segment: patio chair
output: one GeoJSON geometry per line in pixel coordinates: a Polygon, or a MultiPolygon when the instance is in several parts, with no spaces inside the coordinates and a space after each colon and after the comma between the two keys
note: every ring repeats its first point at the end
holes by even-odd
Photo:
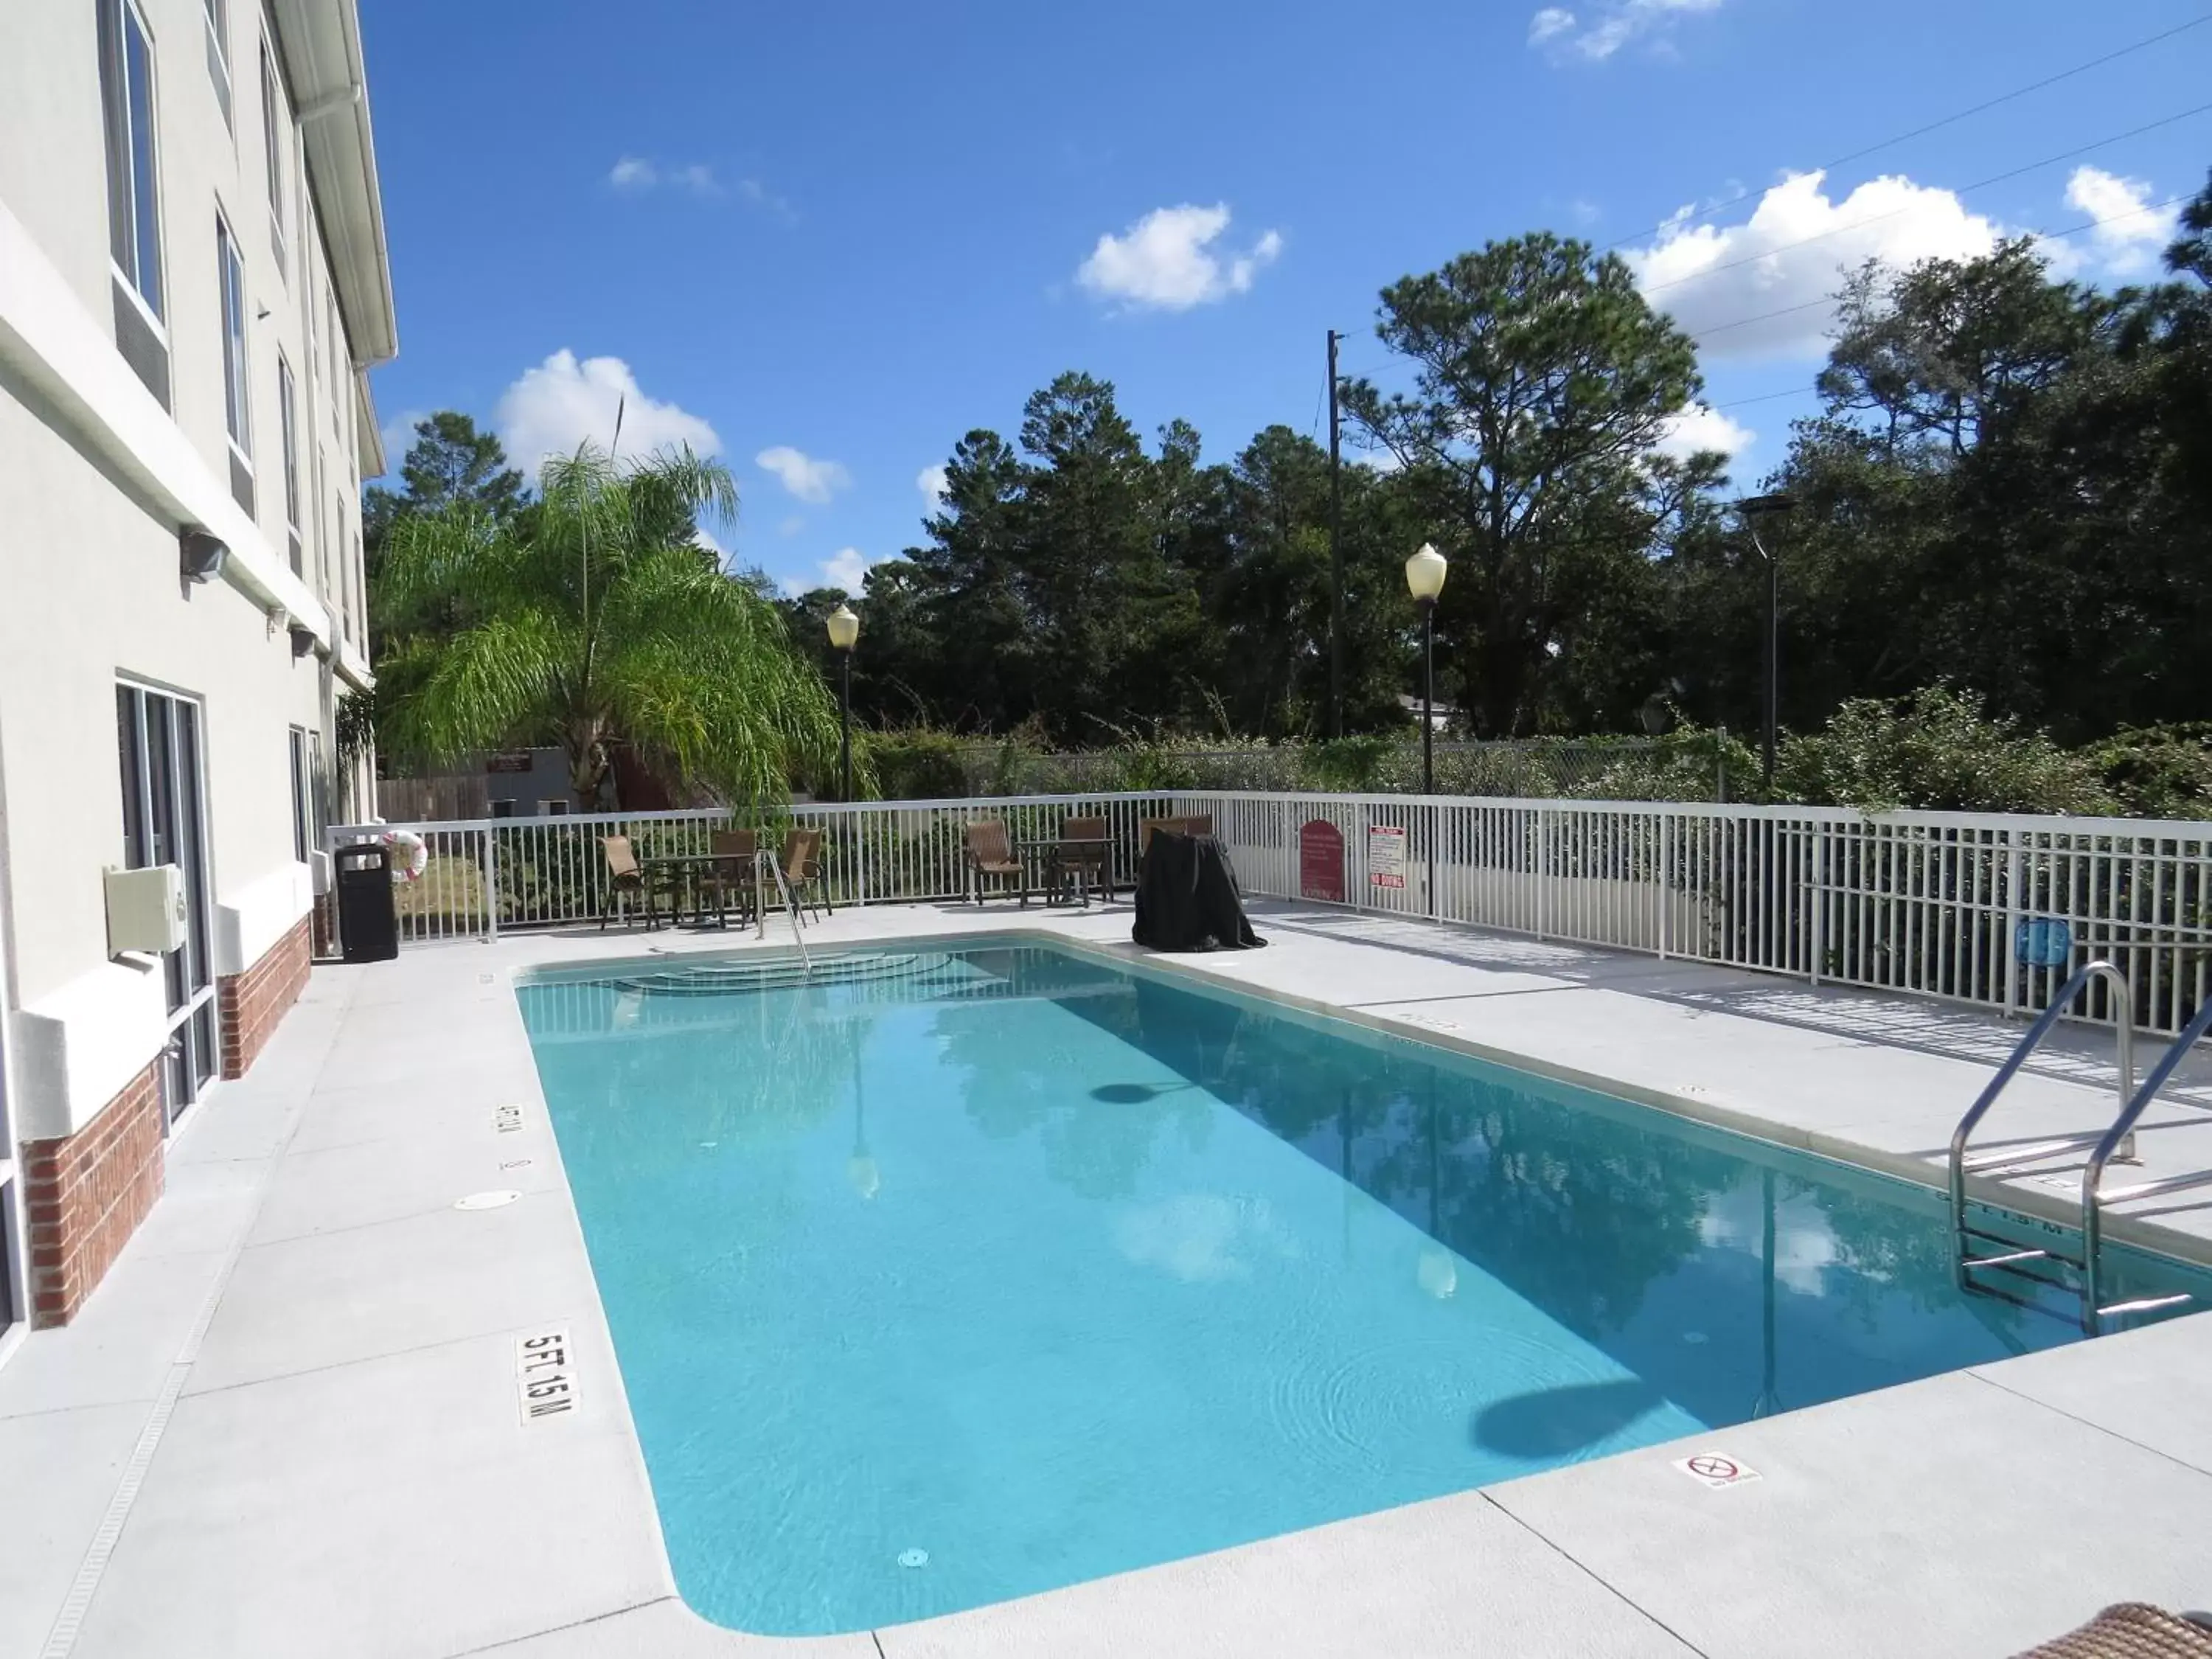
{"type": "Polygon", "coordinates": [[[1013,850],[1003,820],[987,820],[969,823],[965,829],[965,860],[970,873],[970,886],[976,903],[982,903],[984,878],[997,878],[1002,893],[1010,881],[1017,885],[1024,908],[1029,896],[1026,867],[1013,850]]]}
{"type": "Polygon", "coordinates": [[[2212,1631],[2203,1614],[2179,1616],[2145,1603],[2123,1603],[2106,1607],[2087,1624],[2069,1633],[2016,1656],[2016,1659],[2212,1659],[2212,1631]]]}
{"type": "Polygon", "coordinates": [[[1111,901],[1112,880],[1108,821],[1103,816],[1066,818],[1061,823],[1060,842],[1053,852],[1047,884],[1055,892],[1071,880],[1080,892],[1087,908],[1091,889],[1095,886],[1104,899],[1111,901]]]}
{"type": "Polygon", "coordinates": [[[778,861],[796,902],[803,910],[817,909],[825,914],[835,914],[823,885],[820,852],[824,833],[819,828],[794,828],[786,832],[778,861]]]}
{"type": "Polygon", "coordinates": [[[759,834],[754,830],[712,830],[708,848],[718,861],[702,867],[698,880],[699,903],[702,913],[710,898],[716,908],[718,923],[726,927],[731,900],[734,896],[741,926],[751,919],[758,896],[755,865],[759,834]]]}
{"type": "Polygon", "coordinates": [[[1145,853],[1149,848],[1155,833],[1164,830],[1191,836],[1208,836],[1213,834],[1213,822],[1211,813],[1140,820],[1139,842],[1139,866],[1140,871],[1145,853]]]}
{"type": "Polygon", "coordinates": [[[604,931],[610,915],[618,910],[628,926],[627,900],[633,895],[642,898],[648,931],[658,925],[653,891],[628,836],[615,836],[601,839],[608,874],[608,901],[602,908],[600,927],[604,931]]]}

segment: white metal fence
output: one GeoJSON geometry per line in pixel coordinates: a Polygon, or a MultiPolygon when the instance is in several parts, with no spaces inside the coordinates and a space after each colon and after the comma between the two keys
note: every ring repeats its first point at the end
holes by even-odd
{"type": "MultiPolygon", "coordinates": [[[[1870,817],[1847,809],[1225,793],[1179,795],[1180,810],[1211,813],[1248,893],[1300,897],[1299,830],[1315,819],[1331,823],[1344,836],[1346,901],[1357,908],[1449,921],[2019,1011],[2040,1010],[2073,967],[2095,956],[2112,958],[2129,976],[2141,1027],[2176,1032],[2212,988],[2212,823],[1905,811],[1870,817]],[[1370,832],[1404,830],[1405,886],[1375,885],[1370,832]],[[2021,957],[2021,922],[2063,921],[2033,942],[2065,941],[2065,963],[2043,966],[2021,957]]],[[[2112,1017],[2100,988],[2075,1012],[2093,1020],[2112,1017]]]]}
{"type": "Polygon", "coordinates": [[[333,848],[405,830],[422,837],[428,856],[420,878],[398,884],[395,900],[403,944],[597,921],[607,914],[613,896],[604,842],[625,836],[641,860],[706,854],[714,830],[757,826],[767,848],[791,827],[820,830],[823,892],[832,906],[956,899],[969,890],[963,838],[967,825],[988,818],[1003,821],[1015,843],[1054,837],[1069,817],[1104,817],[1118,872],[1133,870],[1140,822],[1175,812],[1172,796],[1155,793],[1103,793],[1036,798],[799,805],[780,811],[758,824],[721,809],[337,826],[328,832],[333,848]]]}
{"type": "MultiPolygon", "coordinates": [[[[996,817],[1016,842],[1054,836],[1066,817],[1105,817],[1121,880],[1133,869],[1140,821],[1158,816],[1210,815],[1249,895],[1310,900],[1324,890],[1301,879],[1301,831],[1320,820],[1341,836],[1340,902],[1354,908],[1453,921],[2023,1012],[2039,1009],[2081,961],[2106,956],[2128,974],[2142,1028],[2175,1032],[2212,991],[2212,823],[1917,812],[1868,817],[1845,809],[1333,794],[1175,792],[797,806],[763,828],[807,825],[823,830],[824,886],[833,904],[954,899],[967,891],[963,832],[969,823],[996,817]],[[2043,919],[2066,924],[2065,962],[2041,966],[2016,950],[2022,923],[2043,919]],[[1377,884],[1376,855],[1403,847],[1403,886],[1377,884]]],[[[610,901],[602,836],[627,834],[642,856],[703,852],[730,815],[714,811],[334,828],[333,846],[403,827],[423,835],[431,853],[424,877],[398,891],[402,939],[410,941],[597,920],[610,901]]],[[[2100,988],[2075,1012],[2097,1021],[2112,1014],[2100,988]]]]}

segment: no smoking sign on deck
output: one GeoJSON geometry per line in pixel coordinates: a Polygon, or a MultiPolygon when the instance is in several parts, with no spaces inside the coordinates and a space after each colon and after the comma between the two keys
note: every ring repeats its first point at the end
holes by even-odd
{"type": "Polygon", "coordinates": [[[1717,1453],[1705,1453],[1674,1461],[1672,1466],[1710,1488],[1721,1489],[1755,1481],[1761,1478],[1757,1471],[1733,1458],[1717,1453]]]}

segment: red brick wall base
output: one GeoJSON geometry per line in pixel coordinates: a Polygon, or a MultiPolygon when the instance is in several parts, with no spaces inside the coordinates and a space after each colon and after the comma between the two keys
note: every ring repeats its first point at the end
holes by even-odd
{"type": "Polygon", "coordinates": [[[243,1078],[308,981],[312,958],[313,916],[305,916],[246,972],[217,979],[217,996],[222,1079],[243,1078]]]}
{"type": "Polygon", "coordinates": [[[161,1091],[157,1059],[73,1136],[24,1143],[31,1264],[32,1323],[36,1327],[66,1324],[95,1287],[163,1190],[164,1170],[161,1091]]]}

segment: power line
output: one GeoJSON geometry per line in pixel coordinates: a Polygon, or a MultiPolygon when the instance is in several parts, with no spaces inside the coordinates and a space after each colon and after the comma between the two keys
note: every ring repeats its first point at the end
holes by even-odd
{"type": "MultiPolygon", "coordinates": [[[[1770,258],[1842,233],[1886,221],[1909,210],[1909,204],[1828,228],[1792,242],[1780,244],[1738,258],[1704,267],[1680,277],[1638,288],[1646,295],[1770,258]]],[[[1959,187],[1950,193],[1962,196],[2210,111],[2212,103],[2207,103],[1959,187]]]]}
{"type": "MultiPolygon", "coordinates": [[[[2208,13],[2095,58],[1990,99],[1974,106],[1821,163],[1814,171],[1826,172],[1941,129],[2125,57],[2212,21],[2212,13],[2208,13]]],[[[1699,221],[1765,192],[1748,190],[1690,213],[1675,215],[1639,232],[1607,245],[1601,252],[1611,252],[1651,235],[1699,221]]]]}

